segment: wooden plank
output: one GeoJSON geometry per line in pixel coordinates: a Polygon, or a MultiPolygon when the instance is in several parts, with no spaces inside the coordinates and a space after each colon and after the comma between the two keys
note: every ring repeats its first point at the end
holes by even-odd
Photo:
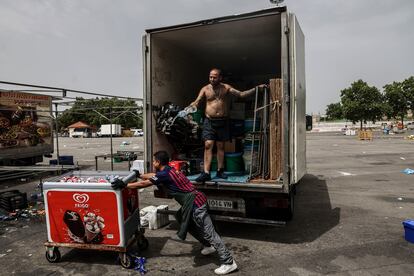
{"type": "Polygon", "coordinates": [[[283,120],[282,115],[282,105],[281,105],[283,96],[282,85],[282,79],[271,79],[269,83],[270,93],[271,102],[273,103],[270,114],[270,154],[269,162],[270,174],[270,180],[276,180],[281,176],[282,172],[283,157],[282,154],[282,136],[283,132],[282,125],[283,120]]]}

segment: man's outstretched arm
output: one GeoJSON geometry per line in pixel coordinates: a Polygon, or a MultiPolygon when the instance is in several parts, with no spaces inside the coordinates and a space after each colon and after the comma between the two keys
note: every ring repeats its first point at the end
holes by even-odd
{"type": "Polygon", "coordinates": [[[143,180],[141,181],[129,183],[127,184],[127,188],[135,189],[139,189],[148,187],[153,185],[153,183],[149,180],[143,180]]]}
{"type": "Polygon", "coordinates": [[[233,95],[240,98],[246,98],[254,94],[256,87],[257,87],[260,89],[260,88],[267,87],[267,85],[266,84],[262,84],[257,86],[251,89],[244,91],[240,91],[230,86],[229,87],[229,92],[233,95]]]}
{"type": "Polygon", "coordinates": [[[199,104],[202,99],[204,98],[205,94],[204,89],[201,89],[198,96],[195,101],[190,104],[190,106],[198,107],[199,104]]]}

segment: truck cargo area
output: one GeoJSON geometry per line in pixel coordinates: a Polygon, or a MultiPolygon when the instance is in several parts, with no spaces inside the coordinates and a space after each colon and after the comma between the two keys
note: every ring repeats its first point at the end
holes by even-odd
{"type": "MultiPolygon", "coordinates": [[[[148,30],[143,39],[144,77],[144,103],[147,110],[144,114],[145,142],[145,169],[150,172],[154,152],[166,150],[172,158],[171,166],[186,173],[188,178],[194,183],[198,174],[203,171],[204,143],[202,135],[205,102],[201,102],[197,111],[187,110],[184,115],[179,113],[197,98],[201,88],[209,83],[210,69],[217,68],[222,70],[222,81],[242,92],[263,84],[269,84],[268,89],[257,90],[249,97],[242,99],[231,95],[227,101],[229,111],[231,140],[224,145],[224,169],[228,175],[227,179],[217,178],[218,160],[213,158],[210,169],[212,180],[197,184],[197,188],[206,194],[210,213],[217,217],[245,219],[247,223],[257,223],[261,220],[277,222],[290,219],[294,211],[295,185],[306,172],[305,115],[305,92],[304,36],[294,14],[288,13],[285,6],[248,13],[200,21],[192,23],[148,30]]],[[[161,197],[169,195],[157,189],[154,196],[161,197]]]]}
{"type": "MultiPolygon", "coordinates": [[[[146,69],[150,71],[150,94],[146,97],[153,110],[170,102],[183,108],[189,105],[197,96],[202,86],[208,84],[208,76],[211,68],[219,68],[223,70],[223,82],[231,85],[242,92],[263,83],[268,84],[270,79],[281,79],[281,41],[282,37],[281,14],[273,12],[268,15],[256,16],[242,18],[229,18],[221,20],[200,22],[187,26],[180,26],[148,31],[150,35],[149,46],[149,54],[151,61],[151,66],[146,69]]],[[[252,143],[256,144],[261,137],[256,136],[256,142],[252,141],[242,129],[247,122],[252,122],[254,117],[255,101],[255,95],[245,99],[232,98],[229,104],[231,123],[232,140],[226,143],[225,150],[227,154],[244,153],[244,161],[250,157],[250,152],[246,153],[252,143]],[[250,139],[250,145],[245,140],[250,139]]],[[[189,145],[177,150],[165,136],[157,131],[154,116],[148,115],[151,120],[150,145],[147,149],[147,159],[151,160],[152,154],[160,150],[166,150],[176,159],[182,160],[188,158],[203,159],[203,142],[200,138],[199,145],[189,145]]],[[[213,180],[221,185],[241,188],[254,187],[259,188],[265,184],[270,188],[280,189],[281,185],[276,179],[280,179],[280,174],[271,181],[251,181],[249,177],[249,170],[247,165],[244,172],[230,173],[227,180],[213,180]]],[[[265,105],[263,90],[258,92],[258,107],[265,105]]],[[[257,112],[256,130],[262,122],[263,112],[257,112]]],[[[269,93],[267,95],[267,104],[271,101],[269,93]]],[[[213,158],[212,171],[216,169],[213,158]]],[[[280,146],[282,142],[280,138],[276,143],[280,146]]],[[[193,165],[199,170],[199,163],[193,165]]],[[[195,176],[189,176],[190,180],[194,180],[195,176]]],[[[199,107],[204,107],[206,103],[202,103],[199,107]]]]}

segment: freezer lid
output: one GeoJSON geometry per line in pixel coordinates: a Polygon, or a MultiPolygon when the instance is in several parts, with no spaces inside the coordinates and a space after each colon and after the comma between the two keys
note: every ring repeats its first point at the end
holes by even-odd
{"type": "Polygon", "coordinates": [[[270,8],[252,12],[221,17],[202,20],[189,23],[174,25],[166,27],[156,28],[146,30],[147,33],[152,33],[168,31],[176,29],[179,29],[191,27],[205,25],[220,23],[227,21],[237,20],[245,18],[255,17],[262,16],[277,14],[284,12],[287,10],[285,6],[282,7],[270,8]]]}
{"type": "Polygon", "coordinates": [[[85,189],[92,190],[113,190],[110,183],[81,183],[61,182],[44,182],[43,185],[43,190],[45,191],[53,189],[78,190],[87,190],[85,189]]]}
{"type": "Polygon", "coordinates": [[[132,173],[128,171],[73,171],[60,176],[51,178],[45,181],[42,185],[44,191],[54,189],[85,190],[83,189],[94,190],[113,190],[110,182],[104,183],[90,182],[84,183],[86,182],[60,182],[60,179],[67,177],[72,177],[74,176],[85,179],[92,177],[95,178],[104,177],[108,175],[117,175],[122,178],[132,173]]]}
{"type": "Polygon", "coordinates": [[[291,183],[297,183],[303,176],[306,172],[306,118],[305,114],[306,108],[306,91],[305,68],[305,37],[294,14],[289,14],[289,33],[290,47],[289,51],[290,55],[290,64],[291,116],[291,148],[290,158],[291,174],[291,183]]]}

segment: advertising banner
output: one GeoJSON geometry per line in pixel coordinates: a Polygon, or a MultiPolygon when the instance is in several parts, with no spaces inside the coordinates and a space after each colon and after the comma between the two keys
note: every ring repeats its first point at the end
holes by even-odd
{"type": "Polygon", "coordinates": [[[120,234],[119,216],[123,216],[118,207],[116,195],[113,191],[92,192],[78,191],[48,191],[46,194],[47,198],[48,214],[48,222],[51,240],[58,243],[81,243],[94,244],[119,245],[121,241],[120,234]]]}
{"type": "Polygon", "coordinates": [[[0,152],[2,149],[25,148],[29,150],[35,150],[34,147],[42,149],[44,154],[53,152],[52,127],[51,107],[52,97],[47,95],[41,95],[19,92],[0,92],[0,152]]]}

